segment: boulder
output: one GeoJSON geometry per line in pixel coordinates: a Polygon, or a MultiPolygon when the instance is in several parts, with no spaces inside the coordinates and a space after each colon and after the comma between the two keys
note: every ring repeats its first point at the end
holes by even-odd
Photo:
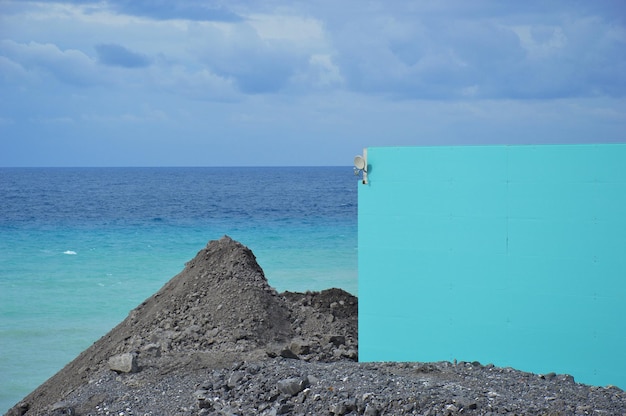
{"type": "Polygon", "coordinates": [[[125,353],[116,355],[110,357],[108,361],[108,365],[110,369],[118,373],[134,373],[138,371],[137,359],[135,353],[125,353]]]}

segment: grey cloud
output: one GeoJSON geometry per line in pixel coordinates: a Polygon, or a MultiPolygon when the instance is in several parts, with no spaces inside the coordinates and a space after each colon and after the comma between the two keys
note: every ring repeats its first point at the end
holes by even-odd
{"type": "Polygon", "coordinates": [[[531,44],[524,42],[515,30],[518,25],[523,26],[525,22],[508,23],[506,18],[472,19],[441,19],[437,16],[396,16],[365,16],[360,22],[352,22],[333,30],[338,64],[349,88],[358,92],[383,94],[400,98],[433,99],[477,98],[516,99],[546,99],[597,96],[597,95],[626,97],[626,43],[617,36],[610,36],[614,26],[602,18],[572,17],[565,19],[555,15],[544,27],[536,24],[530,28],[531,44]],[[402,29],[394,32],[394,27],[402,29]]]}
{"type": "Polygon", "coordinates": [[[236,22],[243,19],[232,11],[211,2],[200,0],[174,1],[134,0],[113,0],[110,3],[113,8],[119,12],[134,15],[150,17],[156,19],[162,20],[175,19],[182,19],[204,21],[236,22]]]}
{"type": "MultiPolygon", "coordinates": [[[[200,21],[233,22],[241,21],[242,19],[238,14],[221,5],[203,0],[107,0],[104,4],[115,13],[146,17],[158,20],[182,19],[200,21]]],[[[93,5],[99,7],[103,5],[103,1],[93,0],[57,0],[58,3],[70,3],[82,5],[93,5]]]]}
{"type": "Polygon", "coordinates": [[[256,32],[246,27],[240,27],[239,31],[226,36],[219,32],[215,32],[211,43],[206,44],[201,54],[202,61],[214,72],[220,76],[234,80],[241,92],[253,94],[272,93],[279,91],[288,83],[291,76],[300,68],[306,64],[309,57],[308,51],[302,51],[292,45],[277,41],[277,42],[261,40],[256,32]]]}
{"type": "Polygon", "coordinates": [[[120,45],[114,44],[100,44],[95,46],[95,49],[98,55],[99,62],[105,65],[129,68],[136,68],[145,67],[150,65],[150,60],[147,56],[132,51],[120,45]]]}
{"type": "Polygon", "coordinates": [[[228,63],[222,63],[216,62],[214,66],[217,72],[223,76],[233,77],[242,92],[253,94],[278,92],[288,81],[290,76],[294,73],[296,64],[295,59],[289,55],[285,55],[276,52],[262,55],[252,53],[241,57],[239,63],[232,61],[228,63]]]}
{"type": "MultiPolygon", "coordinates": [[[[161,20],[178,19],[236,22],[228,25],[196,24],[192,22],[180,22],[187,30],[170,50],[177,48],[184,52],[179,54],[162,49],[163,55],[182,68],[181,72],[200,73],[203,69],[225,81],[228,87],[247,93],[293,92],[306,94],[311,87],[316,88],[315,72],[322,68],[311,66],[312,57],[323,55],[332,61],[332,88],[344,88],[358,93],[390,96],[403,99],[533,99],[601,96],[626,97],[626,33],[606,2],[581,3],[576,6],[564,0],[547,3],[533,0],[512,7],[493,1],[409,2],[361,2],[349,0],[338,5],[328,0],[317,2],[292,2],[288,8],[281,2],[209,2],[199,0],[165,1],[143,0],[108,0],[105,7],[121,14],[139,15],[161,20]],[[324,45],[304,45],[287,38],[263,37],[249,23],[264,13],[306,16],[320,22],[324,45]],[[526,42],[515,30],[527,25],[526,42]],[[218,27],[227,27],[228,31],[219,31],[218,27]]],[[[96,45],[97,60],[104,65],[130,68],[163,67],[158,60],[159,50],[151,50],[150,57],[116,44],[96,45]]],[[[73,0],[74,3],[89,4],[92,0],[73,0]]],[[[90,58],[83,55],[83,65],[88,66],[90,58]]],[[[156,41],[153,48],[162,48],[156,41]]]]}
{"type": "Polygon", "coordinates": [[[81,51],[73,49],[62,50],[53,44],[43,44],[32,42],[25,44],[3,39],[0,43],[0,55],[13,61],[13,68],[21,68],[34,74],[49,74],[60,81],[69,85],[84,86],[94,85],[99,82],[94,66],[93,60],[81,51]]]}

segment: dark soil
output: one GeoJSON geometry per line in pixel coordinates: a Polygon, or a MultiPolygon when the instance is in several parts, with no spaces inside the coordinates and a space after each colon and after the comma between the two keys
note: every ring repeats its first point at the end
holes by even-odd
{"type": "Polygon", "coordinates": [[[357,326],[357,298],[339,289],[302,293],[278,293],[270,287],[252,252],[239,243],[225,237],[217,241],[212,241],[176,276],[158,292],[133,310],[125,320],[10,410],[7,415],[305,415],[400,415],[626,415],[626,393],[616,387],[594,387],[576,383],[570,375],[539,375],[477,363],[358,363],[357,326]]]}

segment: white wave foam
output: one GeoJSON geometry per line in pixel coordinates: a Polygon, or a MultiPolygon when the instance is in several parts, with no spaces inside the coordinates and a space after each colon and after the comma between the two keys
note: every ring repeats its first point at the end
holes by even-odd
{"type": "Polygon", "coordinates": [[[63,254],[72,255],[76,255],[77,253],[77,252],[70,250],[65,251],[63,254]]]}

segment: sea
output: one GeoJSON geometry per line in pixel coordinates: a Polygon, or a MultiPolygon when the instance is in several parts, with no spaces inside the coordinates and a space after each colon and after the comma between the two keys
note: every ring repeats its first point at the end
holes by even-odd
{"type": "Polygon", "coordinates": [[[357,182],[352,167],[163,167],[159,168],[0,168],[0,414],[7,410],[125,318],[129,312],[173,277],[210,241],[227,235],[251,248],[271,285],[279,291],[307,291],[338,287],[357,295],[357,182]]]}

